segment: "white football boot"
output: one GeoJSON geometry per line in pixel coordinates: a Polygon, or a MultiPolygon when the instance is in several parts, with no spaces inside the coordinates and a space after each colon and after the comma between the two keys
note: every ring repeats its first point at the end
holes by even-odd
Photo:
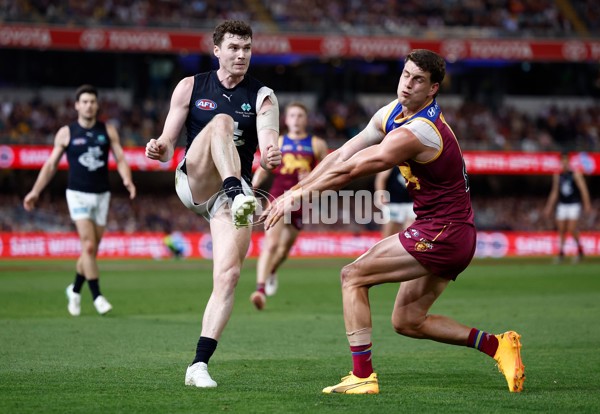
{"type": "Polygon", "coordinates": [[[74,284],[70,284],[66,289],[66,294],[68,301],[68,312],[73,316],[79,316],[81,311],[81,295],[73,291],[74,284]]]}
{"type": "Polygon", "coordinates": [[[208,372],[207,364],[203,362],[198,362],[194,364],[187,367],[185,378],[185,385],[194,386],[201,388],[212,388],[217,387],[217,383],[213,380],[208,372]]]}
{"type": "Polygon", "coordinates": [[[97,311],[100,315],[103,315],[107,313],[111,310],[112,310],[112,306],[107,300],[104,296],[100,295],[94,301],[94,305],[97,311]]]}

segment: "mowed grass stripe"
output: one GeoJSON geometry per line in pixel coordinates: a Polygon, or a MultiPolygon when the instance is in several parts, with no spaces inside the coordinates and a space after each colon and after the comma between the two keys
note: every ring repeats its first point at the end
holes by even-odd
{"type": "Polygon", "coordinates": [[[280,290],[263,312],[255,312],[247,298],[254,289],[254,260],[247,261],[238,287],[234,312],[210,366],[219,387],[213,390],[199,390],[183,386],[185,367],[191,361],[200,329],[201,313],[212,288],[210,261],[101,261],[102,289],[116,309],[104,318],[95,314],[87,287],[83,293],[82,317],[72,318],[67,314],[64,289],[73,277],[73,261],[5,261],[0,263],[0,413],[41,412],[205,413],[370,412],[600,412],[600,330],[597,319],[600,314],[600,261],[592,259],[577,265],[551,266],[550,259],[477,260],[449,287],[431,311],[453,317],[465,324],[494,332],[515,329],[523,335],[523,355],[527,376],[524,393],[511,395],[491,359],[473,350],[401,337],[393,332],[389,318],[398,284],[373,287],[370,295],[373,312],[373,362],[382,382],[380,396],[322,396],[321,389],[336,382],[352,368],[342,318],[339,269],[351,260],[291,260],[280,270],[280,290]]]}

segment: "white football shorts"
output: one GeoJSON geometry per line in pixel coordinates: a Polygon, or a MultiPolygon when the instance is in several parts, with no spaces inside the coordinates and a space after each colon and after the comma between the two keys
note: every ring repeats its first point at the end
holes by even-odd
{"type": "Polygon", "coordinates": [[[556,210],[556,220],[579,220],[581,213],[581,203],[571,203],[567,204],[563,203],[558,203],[556,210]]]}
{"type": "MultiPolygon", "coordinates": [[[[185,157],[178,165],[176,169],[175,181],[176,193],[185,207],[208,220],[215,215],[222,206],[229,203],[229,199],[226,194],[222,191],[216,194],[207,201],[199,204],[194,201],[189,186],[187,174],[182,171],[181,168],[185,160],[185,157]]],[[[241,181],[243,191],[245,195],[253,195],[253,189],[242,177],[241,181]]]]}
{"type": "Polygon", "coordinates": [[[106,226],[111,195],[110,192],[96,193],[90,193],[66,189],[66,198],[71,219],[74,221],[85,219],[90,219],[98,225],[101,226],[106,226]]]}
{"type": "Polygon", "coordinates": [[[389,220],[398,223],[403,223],[410,219],[413,221],[416,219],[416,215],[413,209],[413,203],[409,202],[410,203],[392,203],[386,204],[389,210],[389,220]]]}

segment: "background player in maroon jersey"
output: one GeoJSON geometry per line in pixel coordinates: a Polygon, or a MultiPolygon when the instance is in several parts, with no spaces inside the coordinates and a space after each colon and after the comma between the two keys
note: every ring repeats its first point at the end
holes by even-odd
{"type": "Polygon", "coordinates": [[[445,316],[430,314],[429,310],[451,281],[467,267],[475,252],[476,232],[473,222],[468,178],[457,139],[445,120],[435,100],[445,73],[445,61],[436,53],[422,49],[412,51],[406,58],[397,89],[397,99],[376,112],[366,128],[339,149],[329,155],[292,191],[272,204],[264,226],[270,228],[282,217],[316,192],[328,189],[338,190],[354,179],[376,173],[398,165],[408,184],[417,218],[405,231],[382,240],[353,262],[342,269],[341,276],[345,326],[353,360],[353,371],[338,384],[323,389],[324,393],[366,394],[379,392],[378,379],[371,362],[371,317],[368,288],[382,283],[401,282],[392,313],[392,324],[397,333],[411,337],[476,348],[494,358],[505,377],[511,392],[521,392],[524,379],[524,368],[520,356],[520,336],[514,331],[494,335],[468,327],[445,316]]]}
{"type": "MultiPolygon", "coordinates": [[[[279,146],[282,152],[282,164],[272,171],[273,181],[269,192],[274,198],[278,197],[295,185],[313,169],[327,154],[328,148],[324,139],[309,134],[307,130],[308,122],[308,110],[304,104],[297,102],[292,102],[286,106],[285,115],[285,124],[287,128],[287,134],[279,137],[279,146]]],[[[293,213],[290,223],[279,222],[265,234],[265,238],[257,264],[257,289],[252,294],[250,300],[258,310],[263,309],[266,303],[266,296],[273,296],[277,290],[278,282],[276,271],[286,259],[302,227],[302,217],[301,210],[293,213]]],[[[259,167],[253,178],[253,187],[259,188],[271,173],[259,167]]]]}

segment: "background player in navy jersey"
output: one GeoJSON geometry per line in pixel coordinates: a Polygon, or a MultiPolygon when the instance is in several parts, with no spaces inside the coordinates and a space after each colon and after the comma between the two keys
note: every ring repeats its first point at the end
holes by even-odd
{"type": "Polygon", "coordinates": [[[365,129],[337,150],[330,154],[292,191],[275,202],[270,210],[265,223],[266,228],[272,227],[276,221],[314,193],[328,189],[338,190],[354,179],[389,169],[397,165],[407,181],[417,220],[403,232],[383,239],[352,263],[343,268],[341,274],[344,320],[353,362],[353,371],[338,384],[323,389],[323,393],[368,394],[379,392],[378,377],[373,371],[371,352],[371,337],[372,325],[368,288],[382,283],[401,282],[392,313],[392,323],[396,332],[405,336],[476,348],[495,359],[507,382],[510,392],[521,392],[524,379],[524,369],[520,355],[520,336],[514,331],[494,335],[463,325],[446,316],[430,314],[429,310],[450,283],[468,266],[475,252],[476,238],[468,178],[458,141],[447,124],[435,99],[445,74],[445,63],[442,57],[431,51],[420,49],[407,54],[397,90],[397,99],[377,111],[365,129]]]}
{"type": "MultiPolygon", "coordinates": [[[[270,195],[276,198],[295,185],[315,167],[327,154],[328,148],[324,139],[308,133],[308,110],[304,104],[297,102],[292,102],[285,107],[285,123],[288,133],[279,138],[279,146],[282,152],[282,164],[272,172],[273,180],[269,191],[270,195]]],[[[277,290],[278,282],[276,271],[286,259],[302,227],[302,212],[298,211],[293,213],[290,223],[279,222],[271,229],[265,233],[265,238],[257,264],[257,289],[252,294],[250,300],[258,310],[263,309],[266,303],[266,296],[273,296],[277,290]]],[[[256,172],[253,179],[253,186],[258,189],[263,182],[267,180],[270,173],[260,167],[256,172]]]]}
{"type": "Polygon", "coordinates": [[[376,193],[385,198],[379,201],[388,208],[389,217],[386,217],[387,221],[382,225],[381,233],[383,239],[404,229],[414,222],[416,216],[413,209],[413,203],[407,190],[404,177],[402,176],[398,167],[393,168],[376,174],[374,185],[376,193]]]}
{"type": "Polygon", "coordinates": [[[150,140],[146,147],[147,158],[168,162],[173,156],[174,148],[184,124],[187,132],[186,155],[176,169],[176,192],[186,207],[209,220],[213,250],[213,289],[203,315],[201,334],[196,349],[196,355],[186,372],[185,384],[203,388],[218,386],[209,374],[207,366],[231,314],[234,302],[234,291],[240,276],[240,270],[249,246],[251,234],[251,219],[257,205],[251,186],[252,163],[256,149],[260,147],[262,167],[270,171],[281,163],[281,153],[277,144],[279,132],[279,114],[278,103],[273,91],[247,74],[250,62],[252,45],[252,28],[242,21],[226,21],[217,26],[213,34],[213,52],[219,62],[218,70],[183,78],[175,88],[163,132],[159,138],[150,140]]]}
{"type": "Polygon", "coordinates": [[[110,200],[108,169],[108,152],[112,150],[123,184],[128,191],[131,199],[135,199],[136,189],[132,181],[130,169],[125,159],[119,136],[115,127],[97,120],[99,108],[97,89],[90,85],[83,85],[76,90],[75,109],[78,115],[77,121],[67,126],[60,128],[55,137],[54,146],[50,156],[43,165],[32,189],[24,199],[24,208],[28,211],[32,210],[39,198],[40,194],[55,174],[62,155],[66,153],[69,166],[68,182],[66,196],[71,218],[74,222],[81,241],[81,253],[77,261],[75,282],[67,287],[68,310],[71,315],[78,316],[81,310],[81,288],[87,279],[97,313],[104,314],[111,310],[112,306],[100,292],[97,259],[98,248],[106,226],[110,200]]]}
{"type": "Polygon", "coordinates": [[[573,171],[570,166],[569,158],[567,153],[561,154],[561,171],[553,175],[551,191],[548,198],[544,213],[547,217],[551,217],[553,208],[556,204],[555,218],[557,227],[559,234],[559,254],[555,261],[558,263],[562,262],[564,258],[564,246],[567,233],[571,234],[577,245],[578,253],[573,259],[573,262],[579,262],[584,256],[584,250],[579,238],[578,223],[581,216],[582,204],[584,213],[588,214],[592,211],[589,192],[583,174],[577,171],[573,171]]]}

